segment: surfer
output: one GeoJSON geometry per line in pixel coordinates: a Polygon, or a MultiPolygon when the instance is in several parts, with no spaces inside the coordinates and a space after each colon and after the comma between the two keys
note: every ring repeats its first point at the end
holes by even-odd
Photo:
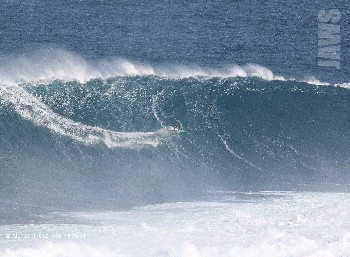
{"type": "Polygon", "coordinates": [[[173,127],[173,131],[178,131],[182,130],[182,127],[180,122],[178,120],[177,122],[173,127]]]}

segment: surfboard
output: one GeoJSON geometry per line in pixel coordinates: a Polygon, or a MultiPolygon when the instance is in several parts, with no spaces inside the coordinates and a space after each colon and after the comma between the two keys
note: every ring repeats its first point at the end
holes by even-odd
{"type": "Polygon", "coordinates": [[[184,130],[182,129],[177,128],[174,126],[167,126],[167,128],[169,131],[179,133],[184,132],[184,130]]]}

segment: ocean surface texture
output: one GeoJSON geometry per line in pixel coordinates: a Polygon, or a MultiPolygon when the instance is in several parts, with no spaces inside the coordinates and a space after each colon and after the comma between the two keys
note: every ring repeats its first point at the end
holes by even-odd
{"type": "Polygon", "coordinates": [[[202,256],[272,257],[277,256],[350,256],[350,20],[349,3],[345,1],[276,1],[238,0],[192,1],[168,0],[164,1],[44,0],[2,0],[0,4],[0,257],[29,257],[202,256]],[[330,10],[337,14],[328,23],[333,29],[331,38],[322,42],[324,23],[319,15],[330,10]],[[336,61],[337,67],[321,65],[325,53],[336,61]],[[326,49],[339,49],[329,54],[326,49]],[[181,128],[175,131],[174,124],[179,124],[181,128]]]}

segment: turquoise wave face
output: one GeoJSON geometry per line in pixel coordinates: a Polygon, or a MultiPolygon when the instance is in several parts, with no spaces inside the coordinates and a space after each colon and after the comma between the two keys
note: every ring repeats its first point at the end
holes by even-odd
{"type": "Polygon", "coordinates": [[[50,208],[111,206],[122,207],[153,202],[171,201],[195,196],[212,189],[299,189],[306,185],[313,190],[328,190],[327,185],[336,183],[338,189],[344,189],[349,182],[350,102],[350,90],[333,86],[316,86],[296,81],[268,81],[256,78],[200,78],[168,79],[151,76],[134,77],[117,77],[105,80],[92,80],[85,83],[56,81],[46,84],[28,84],[1,88],[0,139],[3,145],[0,151],[1,161],[1,194],[10,199],[40,199],[50,208]],[[173,127],[178,121],[181,125],[181,131],[173,131],[173,127]]]}

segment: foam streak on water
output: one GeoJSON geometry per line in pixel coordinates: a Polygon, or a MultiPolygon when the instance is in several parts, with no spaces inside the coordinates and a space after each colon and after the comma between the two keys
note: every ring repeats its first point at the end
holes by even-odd
{"type": "Polygon", "coordinates": [[[160,143],[166,139],[169,139],[171,135],[170,129],[166,128],[166,127],[154,132],[117,132],[92,126],[85,125],[81,123],[72,121],[53,112],[44,104],[38,99],[18,86],[4,86],[0,88],[0,97],[7,102],[13,105],[13,107],[17,113],[25,119],[31,121],[36,125],[50,129],[51,131],[60,135],[68,137],[74,140],[88,145],[102,143],[111,148],[119,147],[126,148],[139,148],[147,145],[155,147],[160,143]]]}

